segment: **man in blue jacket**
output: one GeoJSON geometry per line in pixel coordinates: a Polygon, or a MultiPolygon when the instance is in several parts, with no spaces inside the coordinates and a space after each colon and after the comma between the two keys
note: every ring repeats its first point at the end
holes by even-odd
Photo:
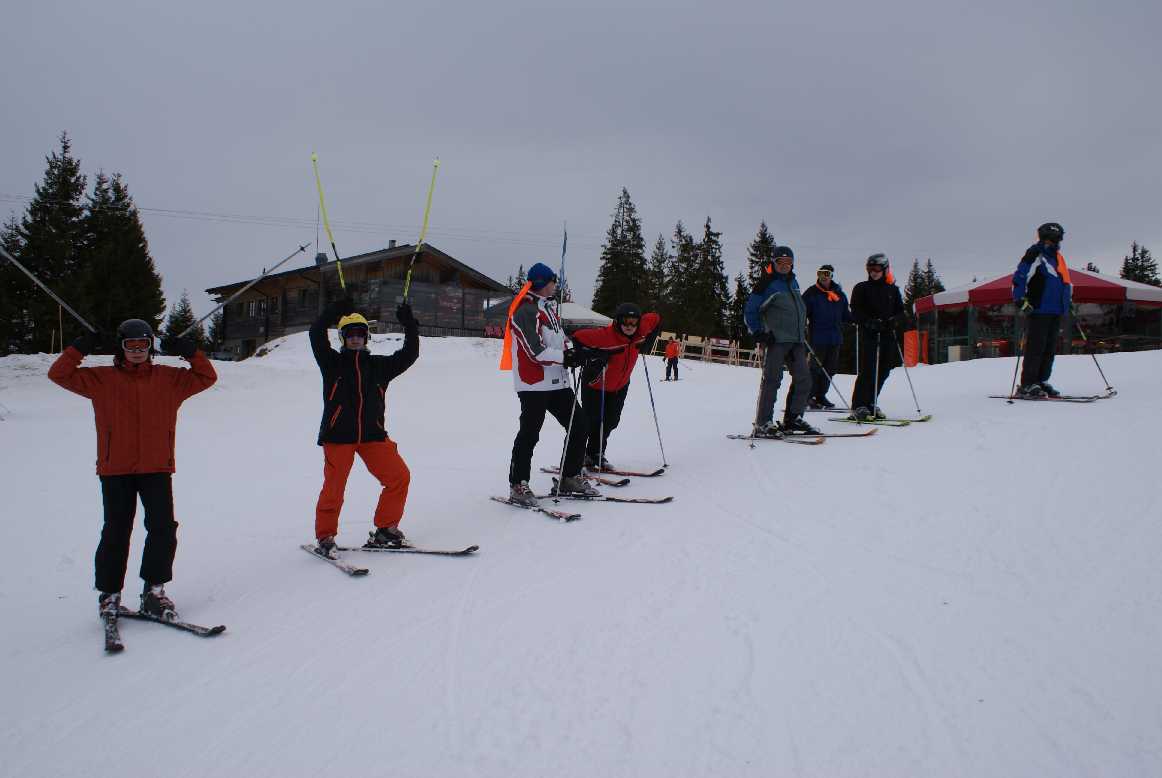
{"type": "Polygon", "coordinates": [[[824,264],[817,270],[817,282],[802,294],[808,319],[808,340],[816,358],[811,364],[813,380],[809,407],[819,409],[831,409],[835,407],[828,399],[829,377],[834,375],[837,368],[842,339],[841,324],[852,320],[846,295],[838,283],[833,280],[834,268],[829,264],[824,264]]]}
{"type": "Polygon", "coordinates": [[[748,298],[744,312],[745,323],[757,342],[765,346],[762,378],[754,427],[756,436],[781,437],[784,433],[819,434],[802,418],[812,386],[805,342],[806,312],[799,286],[793,272],[794,255],[788,246],[776,246],[772,262],[766,264],[752,294],[748,298]],[[775,401],[785,365],[790,369],[792,381],[782,425],[772,422],[775,401]]]}
{"type": "Polygon", "coordinates": [[[1068,268],[1059,247],[1065,232],[1060,224],[1051,222],[1038,227],[1038,241],[1026,251],[1012,277],[1012,295],[1020,311],[1028,314],[1024,351],[1024,363],[1017,395],[1024,398],[1037,399],[1060,396],[1060,392],[1048,383],[1052,370],[1056,348],[1059,339],[1061,316],[1071,308],[1071,282],[1068,268]]]}

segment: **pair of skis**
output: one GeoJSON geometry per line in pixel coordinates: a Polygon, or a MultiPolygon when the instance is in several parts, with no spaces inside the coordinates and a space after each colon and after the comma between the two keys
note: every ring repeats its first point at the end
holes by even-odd
{"type": "Polygon", "coordinates": [[[1010,396],[1004,395],[989,395],[990,398],[997,399],[1004,399],[1010,401],[1018,400],[1036,402],[1090,403],[1105,399],[1110,399],[1117,395],[1116,390],[1110,390],[1096,395],[1062,395],[1055,397],[1048,396],[1036,397],[1031,397],[1015,395],[1010,396]]]}
{"type": "Polygon", "coordinates": [[[864,432],[852,433],[785,433],[778,437],[772,436],[741,434],[728,434],[727,438],[735,440],[759,440],[808,445],[821,445],[829,438],[864,438],[875,434],[878,430],[874,428],[864,432]]]}
{"type": "MultiPolygon", "coordinates": [[[[460,550],[442,550],[421,548],[408,545],[396,547],[353,547],[337,546],[336,550],[344,552],[352,552],[356,551],[382,553],[405,553],[457,557],[470,555],[479,550],[479,546],[472,545],[460,550]]],[[[352,577],[359,577],[366,576],[371,570],[351,563],[341,558],[329,557],[320,553],[318,546],[313,544],[302,544],[301,548],[310,555],[329,563],[341,571],[352,577]]]]}
{"type": "Polygon", "coordinates": [[[119,619],[124,618],[151,622],[164,625],[202,637],[212,637],[220,634],[226,630],[226,625],[220,625],[208,627],[178,620],[167,620],[139,611],[119,606],[115,615],[103,616],[104,628],[105,651],[109,653],[119,653],[125,648],[121,639],[119,627],[119,619]]]}
{"type": "Polygon", "coordinates": [[[933,414],[927,414],[914,418],[909,419],[895,418],[872,419],[860,420],[848,417],[832,417],[828,420],[831,421],[854,424],[899,427],[905,427],[911,424],[928,422],[933,418],[933,414]]]}

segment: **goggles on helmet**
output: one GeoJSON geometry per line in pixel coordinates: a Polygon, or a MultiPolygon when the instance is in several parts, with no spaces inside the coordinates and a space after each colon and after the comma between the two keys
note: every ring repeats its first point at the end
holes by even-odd
{"type": "Polygon", "coordinates": [[[641,320],[637,317],[626,317],[620,320],[620,325],[622,326],[637,327],[641,320]]]}
{"type": "Polygon", "coordinates": [[[364,325],[360,324],[353,324],[345,327],[342,333],[344,338],[357,337],[367,339],[369,332],[368,328],[364,325]]]}

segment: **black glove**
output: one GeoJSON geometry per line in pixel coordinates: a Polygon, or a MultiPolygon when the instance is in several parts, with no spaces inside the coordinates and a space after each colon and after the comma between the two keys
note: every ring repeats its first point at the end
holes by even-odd
{"type": "Polygon", "coordinates": [[[404,302],[397,307],[396,314],[397,321],[406,329],[418,328],[421,325],[414,315],[410,303],[404,302]]]}
{"type": "Polygon", "coordinates": [[[604,350],[582,346],[578,346],[566,350],[564,354],[564,365],[569,368],[588,365],[594,363],[599,365],[607,363],[611,355],[604,350]]]}
{"type": "Polygon", "coordinates": [[[72,346],[82,353],[83,356],[87,356],[102,344],[102,336],[100,332],[93,332],[86,330],[72,342],[72,346]]]}
{"type": "Polygon", "coordinates": [[[194,339],[187,337],[168,336],[162,339],[161,344],[162,349],[165,354],[183,357],[187,359],[191,358],[197,350],[197,344],[194,339]]]}

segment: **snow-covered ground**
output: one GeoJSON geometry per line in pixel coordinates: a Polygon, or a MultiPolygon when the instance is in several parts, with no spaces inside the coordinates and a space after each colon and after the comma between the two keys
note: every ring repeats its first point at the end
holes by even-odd
{"type": "MultiPolygon", "coordinates": [[[[349,579],[296,547],[310,540],[323,460],[315,444],[321,384],[303,334],[244,364],[218,364],[218,385],[186,402],[179,419],[176,489],[180,544],[171,593],[185,619],[230,628],[208,641],[150,624],[124,623],[125,653],[104,655],[90,570],[101,517],[90,404],[47,381],[48,356],[0,358],[0,420],[3,563],[0,567],[0,774],[7,776],[827,776],[1141,776],[1162,774],[1162,535],[1159,525],[1157,385],[1162,352],[1102,357],[1120,397],[1088,405],[1017,403],[986,399],[1010,386],[1012,360],[986,360],[913,370],[916,389],[933,422],[813,447],[731,441],[724,434],[746,431],[754,406],[757,370],[692,363],[679,383],[661,383],[661,360],[650,360],[670,471],[618,491],[628,495],[676,495],[670,506],[571,503],[585,518],[567,525],[486,500],[503,492],[518,407],[509,376],[496,370],[498,341],[424,339],[419,362],[390,388],[388,428],[414,473],[404,528],[415,543],[437,547],[482,546],[474,558],[359,555],[372,573],[349,579]]],[[[629,468],[661,464],[641,368],[608,457],[629,468]]],[[[365,538],[378,488],[357,463],[342,516],[341,540],[365,538]]],[[[1059,359],[1054,383],[1067,391],[1093,392],[1104,388],[1088,356],[1059,359]]],[[[890,380],[883,404],[897,415],[913,410],[902,370],[890,380]]],[[[562,434],[548,421],[533,466],[555,462],[562,434]]],[[[135,596],[142,530],[138,523],[126,592],[135,596]]]]}

